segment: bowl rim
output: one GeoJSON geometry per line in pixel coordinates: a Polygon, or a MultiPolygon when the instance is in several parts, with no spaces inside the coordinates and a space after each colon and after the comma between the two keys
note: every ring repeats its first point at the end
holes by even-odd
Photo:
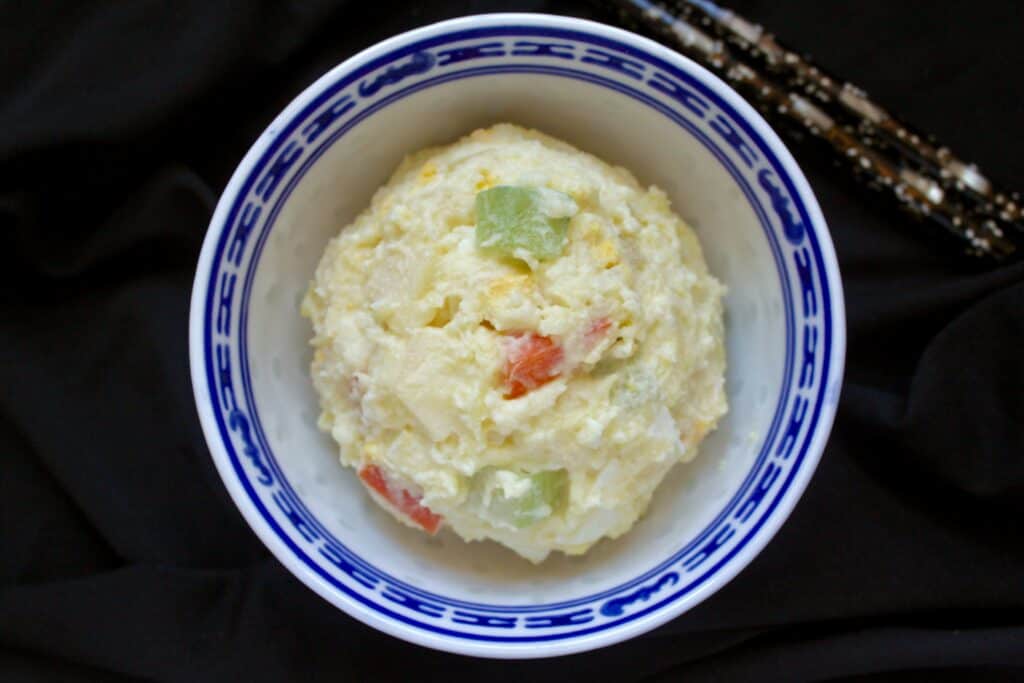
{"type": "Polygon", "coordinates": [[[839,396],[834,395],[822,405],[818,423],[809,438],[803,463],[758,532],[729,561],[692,592],[634,620],[598,632],[553,641],[521,643],[479,641],[428,632],[384,616],[337,590],[299,560],[262,518],[235,475],[223,445],[209,401],[209,386],[203,370],[206,361],[203,342],[204,303],[208,293],[207,278],[228,212],[253,167],[283,127],[324,90],[347,73],[351,73],[395,49],[441,33],[508,24],[579,31],[613,40],[654,56],[693,76],[734,110],[774,154],[806,209],[820,252],[824,280],[832,294],[828,302],[832,308],[833,337],[830,358],[832,366],[827,391],[837,394],[844,374],[846,335],[844,298],[838,263],[825,219],[806,178],[783,143],[761,116],[721,79],[688,58],[642,36],[598,22],[571,17],[534,13],[493,13],[454,18],[407,31],[370,46],[337,65],[300,92],[263,131],[239,163],[221,195],[210,222],[199,257],[191,296],[189,326],[190,371],[197,410],[208,449],[228,492],[251,528],[284,566],[321,597],[353,617],[388,634],[416,644],[460,654],[500,658],[529,658],[571,654],[626,640],[661,625],[697,605],[734,578],[771,541],[803,493],[820,460],[833,423],[839,396]]]}

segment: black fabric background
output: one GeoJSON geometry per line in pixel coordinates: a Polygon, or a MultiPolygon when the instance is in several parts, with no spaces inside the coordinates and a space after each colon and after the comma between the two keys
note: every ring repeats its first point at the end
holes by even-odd
{"type": "MultiPolygon", "coordinates": [[[[746,571],[700,607],[646,636],[598,652],[541,662],[500,663],[433,652],[378,634],[321,601],[272,559],[232,506],[211,464],[192,404],[185,337],[193,266],[217,195],[250,143],[285,103],[330,66],[387,35],[443,18],[504,8],[596,16],[588,4],[565,2],[307,2],[147,1],[100,3],[38,1],[0,3],[0,619],[0,681],[177,681],[420,680],[436,676],[452,681],[690,680],[1024,680],[1024,614],[1024,503],[1024,264],[981,273],[934,249],[908,221],[853,187],[816,155],[794,146],[830,221],[846,286],[850,347],[841,410],[827,451],[806,494],[777,537],[746,571]]],[[[856,82],[1012,187],[1024,188],[1023,25],[1016,0],[829,0],[734,0],[733,6],[856,82]]]]}

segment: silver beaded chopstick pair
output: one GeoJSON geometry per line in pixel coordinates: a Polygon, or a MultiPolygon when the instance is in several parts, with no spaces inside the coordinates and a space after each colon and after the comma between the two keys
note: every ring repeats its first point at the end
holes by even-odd
{"type": "Polygon", "coordinates": [[[967,164],[932,139],[912,129],[870,99],[861,89],[820,69],[809,60],[781,44],[763,28],[707,0],[678,0],[664,4],[647,0],[611,0],[606,2],[627,26],[663,41],[718,73],[770,119],[797,132],[807,133],[829,145],[833,155],[867,186],[886,195],[914,217],[937,224],[969,257],[992,262],[1007,262],[1024,254],[1024,207],[1018,194],[1000,190],[973,165],[967,164]]]}

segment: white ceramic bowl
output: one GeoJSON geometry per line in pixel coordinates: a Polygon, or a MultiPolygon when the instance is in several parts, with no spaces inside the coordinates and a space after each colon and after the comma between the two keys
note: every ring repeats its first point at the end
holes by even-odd
{"type": "Polygon", "coordinates": [[[643,633],[705,600],[752,560],[784,521],[813,473],[833,420],[842,375],[845,329],[841,284],[826,224],[806,180],[777,136],[745,102],[715,76],[662,46],[621,30],[572,18],[524,14],[466,17],[425,27],[382,42],[336,67],[300,94],[262,134],[239,165],[217,206],[199,260],[191,304],[190,355],[196,402],[210,451],[228,490],[252,528],[287,568],[322,597],[368,625],[409,641],[452,652],[507,658],[541,657],[592,649],[643,633]],[[730,412],[691,464],[677,467],[659,489],[647,515],[624,538],[602,542],[583,558],[554,557],[535,567],[494,543],[466,544],[447,531],[432,539],[397,524],[371,501],[351,471],[338,465],[334,443],[314,426],[319,407],[308,376],[311,329],[297,307],[327,241],[364,208],[404,155],[503,120],[537,128],[619,165],[667,191],[676,209],[699,233],[711,271],[728,286],[726,313],[730,412]]]}

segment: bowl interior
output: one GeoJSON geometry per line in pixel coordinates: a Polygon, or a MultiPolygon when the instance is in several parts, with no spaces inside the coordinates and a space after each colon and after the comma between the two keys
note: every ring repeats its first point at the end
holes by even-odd
{"type": "Polygon", "coordinates": [[[357,555],[397,580],[449,598],[488,605],[531,605],[557,603],[607,590],[654,568],[695,540],[743,487],[776,422],[785,371],[787,297],[776,251],[743,187],[709,147],[664,114],[627,95],[587,81],[540,73],[483,74],[444,82],[404,95],[359,122],[325,150],[298,180],[277,213],[256,265],[245,330],[253,397],[271,453],[285,479],[322,529],[357,555]],[[647,515],[624,538],[600,543],[581,559],[554,555],[537,567],[492,542],[467,544],[447,531],[432,539],[399,525],[371,502],[350,470],[338,464],[334,442],[315,427],[319,407],[308,376],[310,326],[297,310],[326,242],[367,206],[374,190],[384,183],[404,155],[426,146],[452,142],[472,129],[506,121],[539,129],[633,172],[642,184],[657,184],[670,195],[675,210],[697,230],[711,271],[728,286],[726,309],[729,413],[692,463],[676,467],[659,489],[647,515]]]}

